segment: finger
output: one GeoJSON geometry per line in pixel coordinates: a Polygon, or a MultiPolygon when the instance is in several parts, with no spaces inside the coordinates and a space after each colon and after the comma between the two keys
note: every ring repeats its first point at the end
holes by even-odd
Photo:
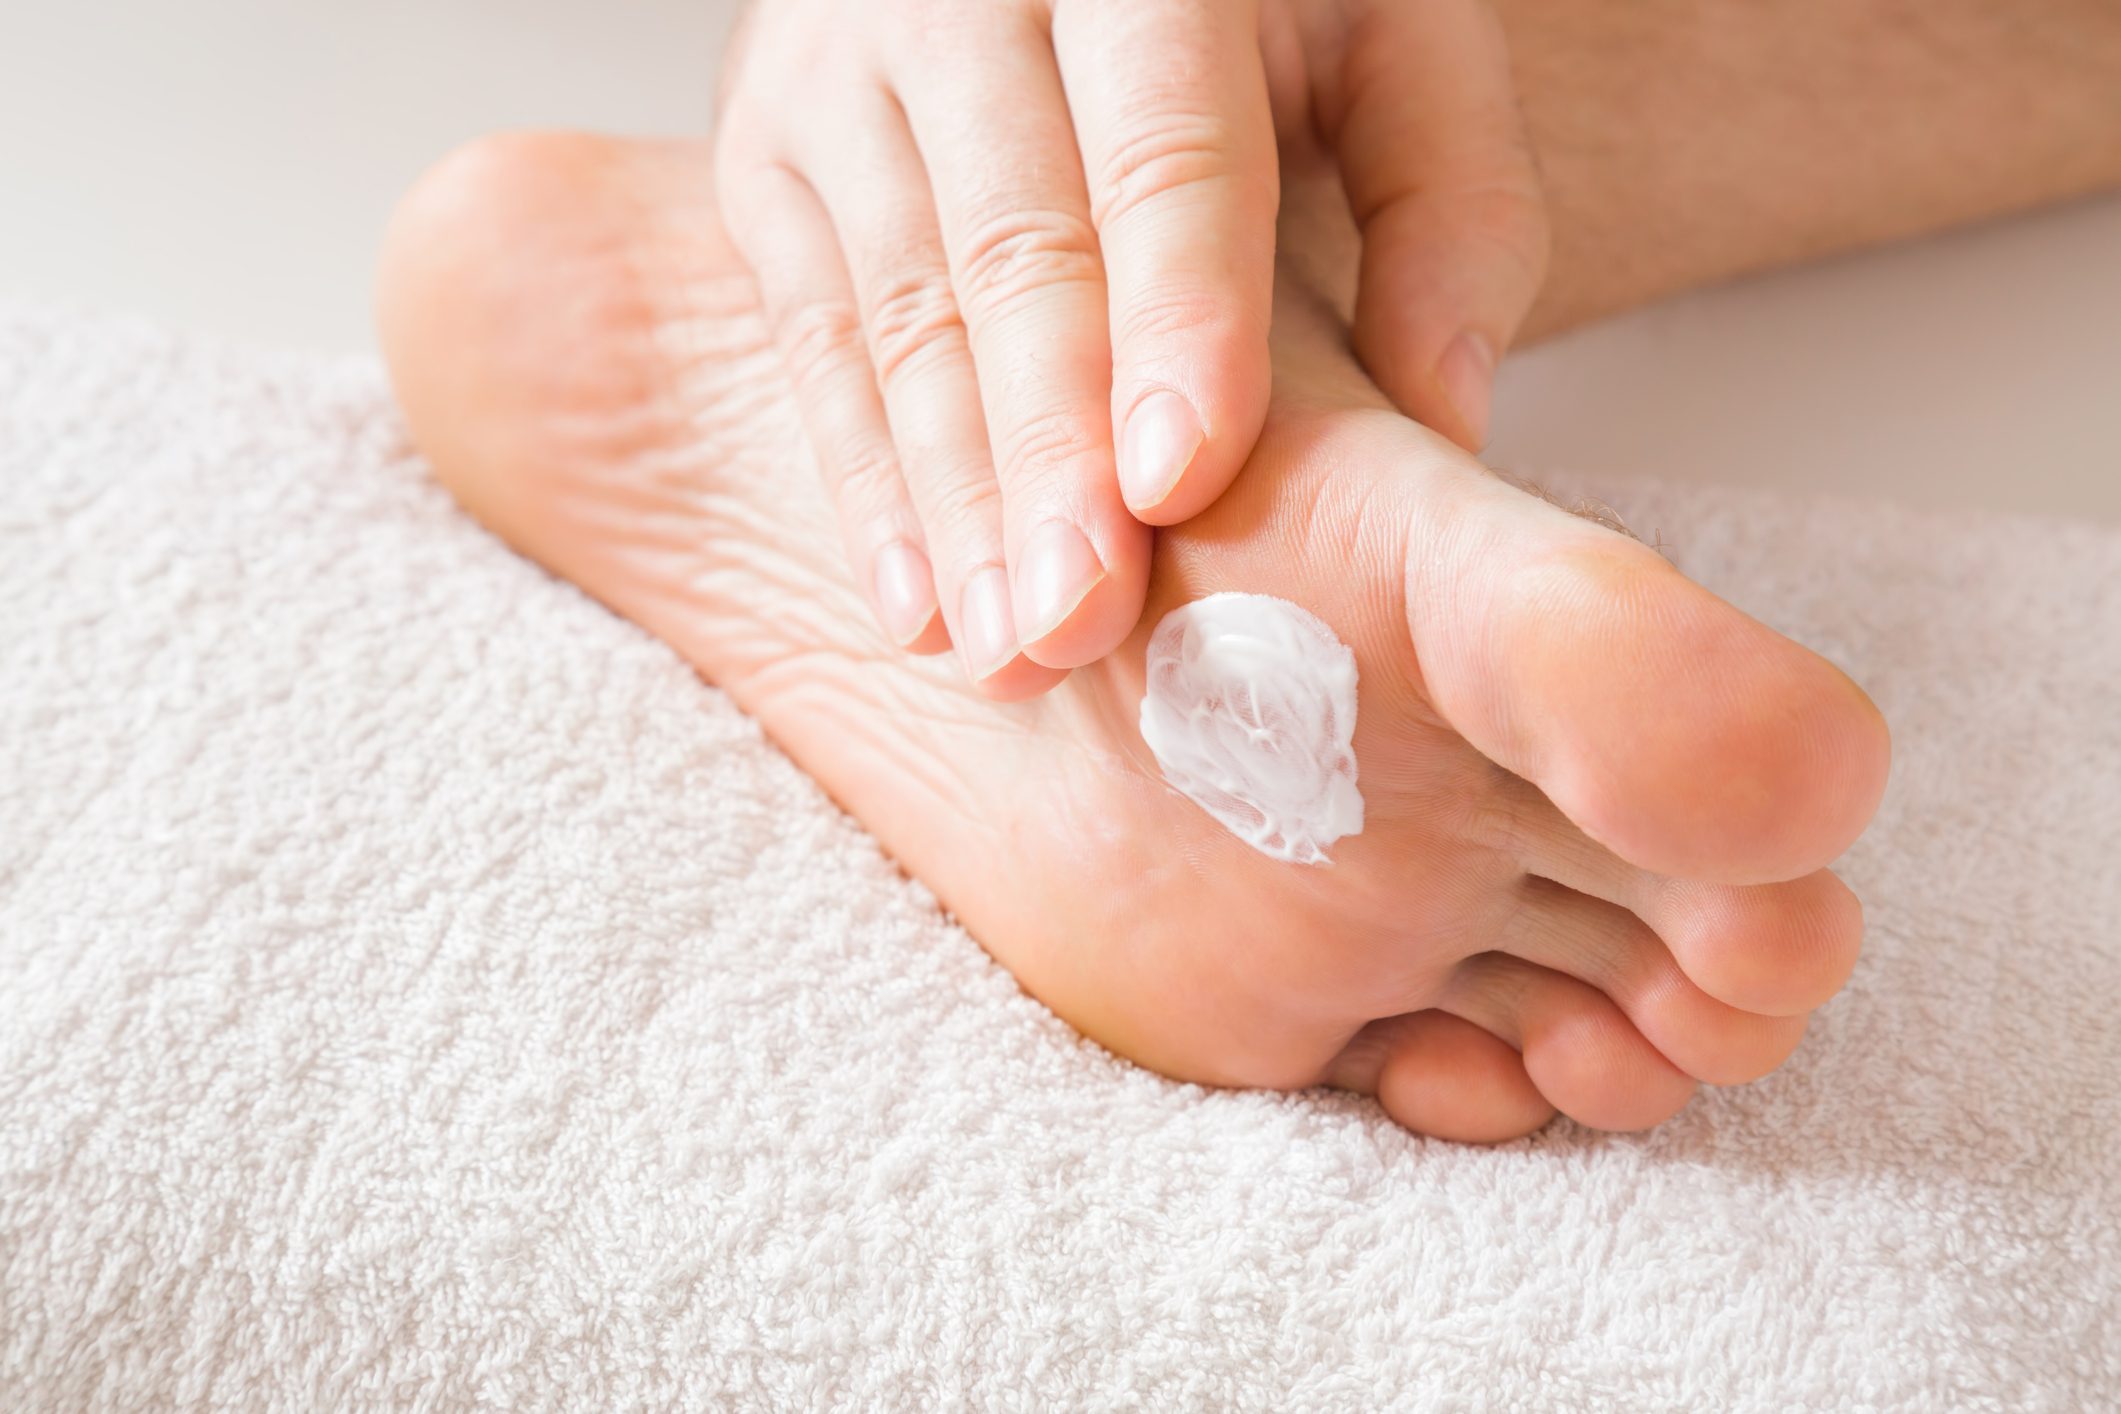
{"type": "Polygon", "coordinates": [[[949,646],[922,532],[896,457],[866,348],[852,284],[828,216],[807,182],[783,165],[734,155],[718,164],[717,182],[724,209],[742,215],[730,224],[736,243],[750,266],[801,410],[808,437],[837,510],[853,570],[886,633],[901,647],[920,653],[938,653],[949,646]]]}
{"type": "Polygon", "coordinates": [[[1030,661],[1021,650],[1003,551],[1000,494],[989,450],[972,356],[953,292],[926,171],[898,105],[880,92],[868,103],[858,104],[831,150],[804,154],[846,254],[866,342],[907,488],[923,528],[946,621],[970,677],[984,695],[1008,701],[1042,692],[1064,675],[1030,661]]]}
{"type": "Polygon", "coordinates": [[[998,475],[1017,629],[1028,656],[1051,667],[1071,667],[1094,661],[1118,645],[1138,621],[1146,591],[1152,534],[1130,514],[1118,491],[1109,408],[1111,357],[1102,266],[1063,92],[1044,27],[1024,8],[993,6],[963,42],[978,57],[926,65],[930,76],[903,89],[912,130],[935,184],[936,207],[958,304],[966,322],[998,475]]]}
{"type": "Polygon", "coordinates": [[[1487,0],[1378,0],[1347,42],[1340,113],[1327,115],[1353,213],[1363,232],[1363,249],[1354,331],[1355,347],[1371,374],[1406,412],[1476,452],[1486,439],[1495,365],[1530,308],[1546,271],[1548,231],[1541,187],[1516,102],[1504,31],[1487,0]]]}
{"type": "Polygon", "coordinates": [[[1119,470],[1127,505],[1146,522],[1171,525],[1201,511],[1225,490],[1252,449],[1265,417],[1269,384],[1268,346],[1278,185],[1273,120],[1261,55],[1257,0],[1194,0],[1146,5],[1134,0],[1087,0],[1056,15],[1054,42],[1077,132],[1110,292],[1113,362],[1112,417],[1119,434],[1119,470]]]}

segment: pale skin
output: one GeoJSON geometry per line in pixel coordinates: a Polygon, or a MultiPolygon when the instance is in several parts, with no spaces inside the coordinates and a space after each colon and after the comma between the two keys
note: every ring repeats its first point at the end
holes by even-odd
{"type": "MultiPolygon", "coordinates": [[[[1826,867],[1865,826],[1884,784],[1889,741],[1875,709],[1835,667],[1694,586],[1648,548],[1497,481],[1450,441],[1402,416],[1356,363],[1339,315],[1350,233],[1294,150],[1271,340],[1271,397],[1257,444],[1226,495],[1158,540],[1142,615],[1115,652],[1035,701],[997,706],[946,662],[906,657],[869,616],[755,283],[718,222],[709,153],[697,145],[525,136],[485,141],[444,163],[407,201],[392,232],[381,285],[384,340],[415,437],[461,501],[511,543],[663,638],[739,701],[1037,996],[1100,1043],[1166,1074],[1217,1084],[1360,1089],[1410,1129],[1455,1139],[1504,1140],[1562,1113],[1596,1128],[1640,1128],[1674,1113],[1700,1083],[1742,1083],[1776,1066],[1855,962],[1861,909],[1826,867]],[[1318,613],[1356,653],[1363,687],[1357,738],[1368,820],[1323,869],[1265,859],[1163,785],[1134,728],[1143,642],[1162,611],[1223,588],[1279,595],[1318,613]]],[[[1699,279],[2087,189],[2121,176],[2110,87],[2084,75],[2082,35],[2066,59],[2011,47],[1969,11],[1982,58],[1958,109],[1864,129],[1870,149],[1850,155],[1847,114],[1793,102],[1784,138],[1826,143],[1797,188],[1744,187],[1752,220],[1685,193],[1695,136],[1789,99],[1766,20],[1748,46],[1696,25],[1735,66],[1668,115],[1681,140],[1647,167],[1597,179],[1597,143],[1540,149],[1555,210],[1555,273],[1532,321],[1548,328],[1699,279]],[[2004,154],[1958,149],[1955,188],[1929,143],[1995,132],[1983,107],[2019,113],[2004,154]],[[1638,259],[1596,258],[1645,230],[1638,259]]],[[[1632,42],[1604,69],[1588,62],[1583,35],[1565,35],[1544,88],[1523,79],[1534,140],[1549,119],[1538,92],[1568,99],[1563,135],[1629,111],[1654,82],[1625,68],[1666,58],[1632,42]]]]}
{"type": "Polygon", "coordinates": [[[1328,144],[1365,242],[1355,334],[1378,381],[1406,410],[1472,448],[1484,438],[1493,368],[1530,307],[1545,265],[1547,233],[1539,185],[1517,108],[1503,29],[1488,0],[755,0],[727,59],[715,171],[729,230],[754,279],[843,524],[852,571],[890,638],[918,653],[955,645],[967,676],[990,697],[1026,697],[1114,648],[1141,615],[1153,527],[1196,515],[1232,482],[1267,413],[1279,137],[1328,144]]]}

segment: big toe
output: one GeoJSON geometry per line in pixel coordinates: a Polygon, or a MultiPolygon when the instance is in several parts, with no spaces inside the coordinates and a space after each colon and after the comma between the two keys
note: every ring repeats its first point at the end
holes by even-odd
{"type": "Polygon", "coordinates": [[[1728,883],[1761,883],[1800,877],[1832,861],[1863,831],[1883,794],[1890,746],[1883,718],[1861,689],[1825,659],[1762,625],[1688,580],[1661,556],[1639,543],[1489,479],[1460,487],[1460,524],[1426,544],[1419,533],[1408,559],[1408,609],[1426,687],[1441,712],[1491,759],[1536,783],[1581,829],[1625,859],[1662,875],[1728,883]]]}

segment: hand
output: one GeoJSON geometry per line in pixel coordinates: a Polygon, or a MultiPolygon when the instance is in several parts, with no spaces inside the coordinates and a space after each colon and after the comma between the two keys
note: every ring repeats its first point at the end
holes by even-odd
{"type": "Polygon", "coordinates": [[[1491,374],[1544,274],[1545,227],[1535,175],[1518,121],[1502,31],[1485,0],[761,0],[733,41],[717,148],[718,196],[758,286],[840,514],[856,573],[892,638],[917,653],[956,644],[974,681],[991,697],[1030,696],[1115,647],[1135,625],[1146,593],[1152,532],[1209,506],[1243,465],[1265,417],[1278,136],[1318,136],[1336,156],[1365,240],[1355,337],[1376,378],[1406,410],[1470,447],[1483,439],[1491,374]]]}

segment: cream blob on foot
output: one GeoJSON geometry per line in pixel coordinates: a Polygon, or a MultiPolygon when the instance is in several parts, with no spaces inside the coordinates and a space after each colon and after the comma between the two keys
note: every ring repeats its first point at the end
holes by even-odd
{"type": "Polygon", "coordinates": [[[1353,653],[1321,619],[1291,602],[1265,595],[1226,591],[1183,605],[1162,618],[1149,643],[1140,730],[1168,782],[1257,850],[1277,859],[1314,864],[1329,863],[1324,847],[1363,828],[1363,808],[1352,741],[1356,719],[1358,674],[1353,653]]]}

